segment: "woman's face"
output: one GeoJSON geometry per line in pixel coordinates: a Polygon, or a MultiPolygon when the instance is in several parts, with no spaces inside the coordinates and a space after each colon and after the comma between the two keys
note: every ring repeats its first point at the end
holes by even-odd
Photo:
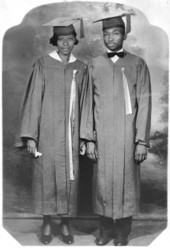
{"type": "Polygon", "coordinates": [[[64,55],[70,55],[71,52],[73,48],[76,41],[76,39],[74,35],[72,34],[68,35],[66,35],[58,36],[57,43],[58,52],[64,55]]]}

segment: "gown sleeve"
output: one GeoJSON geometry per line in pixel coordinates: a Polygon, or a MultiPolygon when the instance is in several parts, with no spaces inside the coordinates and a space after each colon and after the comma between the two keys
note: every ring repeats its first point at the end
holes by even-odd
{"type": "Polygon", "coordinates": [[[82,90],[81,94],[80,103],[80,116],[81,114],[80,122],[80,137],[81,139],[85,139],[87,141],[95,141],[94,134],[94,116],[93,91],[93,87],[92,70],[93,70],[91,61],[90,63],[89,61],[83,82],[82,90]]]}
{"type": "Polygon", "coordinates": [[[139,141],[144,141],[149,148],[149,138],[151,123],[151,91],[150,74],[147,66],[145,62],[141,59],[139,63],[138,69],[137,88],[137,102],[138,108],[136,122],[136,143],[139,141]]]}
{"type": "Polygon", "coordinates": [[[15,143],[15,147],[21,147],[25,145],[28,138],[33,139],[38,143],[39,129],[40,120],[41,116],[41,111],[42,103],[44,88],[44,80],[42,68],[41,64],[39,60],[37,60],[33,66],[33,70],[27,85],[21,106],[19,125],[19,126],[16,137],[15,143]]]}

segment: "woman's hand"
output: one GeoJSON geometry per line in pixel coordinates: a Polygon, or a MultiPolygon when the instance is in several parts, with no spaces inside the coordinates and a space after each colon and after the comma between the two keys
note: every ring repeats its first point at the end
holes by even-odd
{"type": "Polygon", "coordinates": [[[35,157],[35,153],[37,149],[36,144],[36,142],[32,139],[28,139],[27,142],[27,150],[29,153],[34,155],[35,157]]]}
{"type": "Polygon", "coordinates": [[[86,145],[84,141],[80,140],[80,155],[84,155],[86,152],[86,145]]]}
{"type": "Polygon", "coordinates": [[[88,158],[89,158],[93,160],[97,160],[98,158],[97,149],[96,148],[96,144],[93,142],[88,142],[87,145],[87,154],[88,158]]]}

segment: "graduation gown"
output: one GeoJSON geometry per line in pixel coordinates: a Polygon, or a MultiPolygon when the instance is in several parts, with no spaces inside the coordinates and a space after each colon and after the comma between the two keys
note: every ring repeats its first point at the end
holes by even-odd
{"type": "Polygon", "coordinates": [[[140,58],[125,51],[124,57],[118,59],[116,63],[113,63],[106,53],[91,60],[88,65],[88,73],[86,83],[82,95],[82,99],[83,105],[81,117],[81,138],[95,142],[94,129],[96,132],[96,143],[98,154],[98,160],[94,168],[93,205],[94,209],[94,213],[116,219],[131,216],[138,213],[139,193],[139,173],[140,167],[135,163],[134,156],[136,143],[140,140],[145,141],[149,146],[149,137],[151,117],[151,94],[150,75],[146,63],[140,58]]]}
{"type": "Polygon", "coordinates": [[[57,52],[53,52],[51,56],[44,56],[37,59],[34,65],[32,74],[28,83],[22,105],[20,120],[20,125],[15,146],[18,147],[23,146],[25,138],[31,138],[35,140],[37,144],[37,150],[42,153],[42,156],[34,159],[33,188],[33,200],[35,213],[39,214],[72,216],[76,216],[77,202],[77,196],[79,156],[79,98],[82,86],[82,80],[84,73],[86,67],[84,63],[73,58],[66,66],[53,55],[57,52]],[[70,159],[72,159],[72,176],[75,180],[70,180],[70,159]],[[75,103],[71,113],[70,111],[72,103],[75,103]],[[75,84],[73,90],[73,81],[75,84]],[[70,102],[72,97],[74,101],[70,102]]]}

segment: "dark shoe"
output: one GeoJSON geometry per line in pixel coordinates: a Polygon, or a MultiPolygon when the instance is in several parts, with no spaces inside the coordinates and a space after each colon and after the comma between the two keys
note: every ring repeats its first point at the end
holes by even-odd
{"type": "Polygon", "coordinates": [[[52,235],[51,234],[49,235],[42,234],[41,238],[41,242],[46,245],[50,243],[52,239],[52,235]]]}
{"type": "Polygon", "coordinates": [[[48,244],[51,242],[52,238],[52,230],[51,223],[47,223],[45,224],[43,223],[41,231],[41,241],[42,243],[47,245],[48,244]]]}
{"type": "Polygon", "coordinates": [[[103,217],[100,217],[99,222],[99,236],[95,241],[96,245],[102,246],[107,244],[112,238],[113,240],[113,220],[111,218],[105,217],[101,216],[103,217]]]}
{"type": "Polygon", "coordinates": [[[63,242],[67,244],[71,244],[75,241],[74,240],[72,235],[67,235],[61,234],[63,242]]]}
{"type": "Polygon", "coordinates": [[[114,241],[114,245],[117,246],[126,246],[128,243],[128,237],[126,237],[118,236],[114,241]]]}
{"type": "Polygon", "coordinates": [[[108,243],[110,243],[108,242],[112,239],[108,237],[98,237],[98,239],[97,237],[95,241],[96,245],[101,246],[103,246],[107,244],[108,243]]]}
{"type": "Polygon", "coordinates": [[[62,239],[63,242],[67,244],[72,244],[74,241],[74,239],[71,233],[71,231],[68,223],[61,223],[60,226],[60,232],[62,239]]]}
{"type": "Polygon", "coordinates": [[[115,231],[116,237],[115,235],[114,245],[117,246],[126,246],[128,243],[128,238],[130,234],[131,230],[132,222],[132,217],[130,216],[131,217],[121,218],[116,220],[115,223],[115,229],[116,233],[115,231]]]}

